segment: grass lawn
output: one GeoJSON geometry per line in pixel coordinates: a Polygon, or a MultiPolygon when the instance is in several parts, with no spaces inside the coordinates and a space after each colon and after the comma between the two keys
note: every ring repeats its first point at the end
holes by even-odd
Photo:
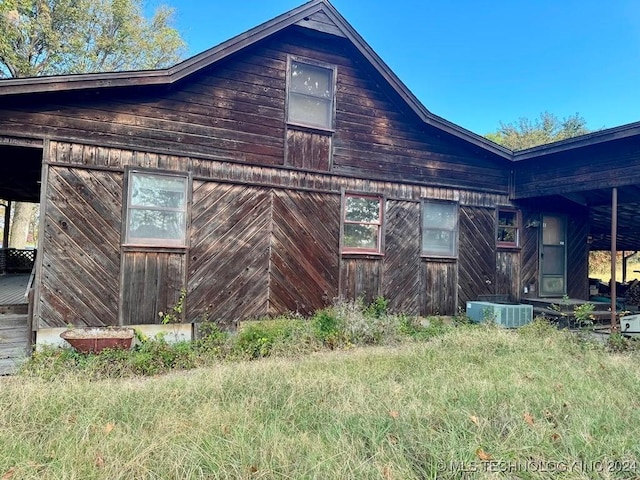
{"type": "Polygon", "coordinates": [[[525,328],[515,333],[490,326],[456,328],[427,342],[408,342],[392,347],[358,348],[303,356],[222,363],[212,367],[154,377],[90,381],[73,374],[52,380],[18,377],[0,378],[0,479],[203,479],[333,479],[526,478],[605,479],[636,478],[640,477],[640,353],[616,354],[548,328],[525,328]]]}

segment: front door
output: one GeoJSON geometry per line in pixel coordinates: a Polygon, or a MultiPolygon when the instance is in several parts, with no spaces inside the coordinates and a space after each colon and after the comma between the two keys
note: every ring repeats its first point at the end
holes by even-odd
{"type": "Polygon", "coordinates": [[[565,217],[552,215],[542,215],[541,241],[540,258],[540,296],[553,297],[560,297],[566,294],[566,221],[565,217]]]}

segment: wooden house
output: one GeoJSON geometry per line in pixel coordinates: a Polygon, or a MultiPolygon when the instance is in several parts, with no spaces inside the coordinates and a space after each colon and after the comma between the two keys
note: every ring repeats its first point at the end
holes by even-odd
{"type": "Polygon", "coordinates": [[[530,296],[587,296],[588,252],[595,218],[600,228],[612,216],[606,193],[613,187],[627,185],[632,196],[639,171],[638,124],[515,154],[432,113],[423,106],[327,0],[314,0],[171,68],[163,70],[0,80],[0,199],[39,201],[41,210],[40,233],[33,285],[33,330],[41,332],[66,326],[151,325],[185,293],[185,321],[213,320],[227,326],[238,320],[295,311],[307,314],[339,297],[386,297],[392,309],[418,315],[451,314],[482,295],[503,294],[515,300],[530,296]]]}

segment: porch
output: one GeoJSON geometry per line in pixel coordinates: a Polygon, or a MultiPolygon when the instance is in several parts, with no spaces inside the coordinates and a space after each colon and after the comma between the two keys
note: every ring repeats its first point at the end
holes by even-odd
{"type": "Polygon", "coordinates": [[[14,374],[23,359],[29,355],[31,342],[31,329],[29,324],[27,288],[30,284],[31,275],[27,273],[10,274],[0,275],[0,375],[14,374]]]}

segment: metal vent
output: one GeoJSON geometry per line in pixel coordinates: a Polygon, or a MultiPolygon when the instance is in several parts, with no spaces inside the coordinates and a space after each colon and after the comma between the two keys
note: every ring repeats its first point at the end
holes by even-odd
{"type": "Polygon", "coordinates": [[[516,328],[527,324],[531,322],[533,318],[533,306],[521,304],[500,304],[488,302],[473,301],[467,302],[466,307],[467,316],[474,322],[483,322],[492,321],[499,325],[508,328],[516,328]]]}

